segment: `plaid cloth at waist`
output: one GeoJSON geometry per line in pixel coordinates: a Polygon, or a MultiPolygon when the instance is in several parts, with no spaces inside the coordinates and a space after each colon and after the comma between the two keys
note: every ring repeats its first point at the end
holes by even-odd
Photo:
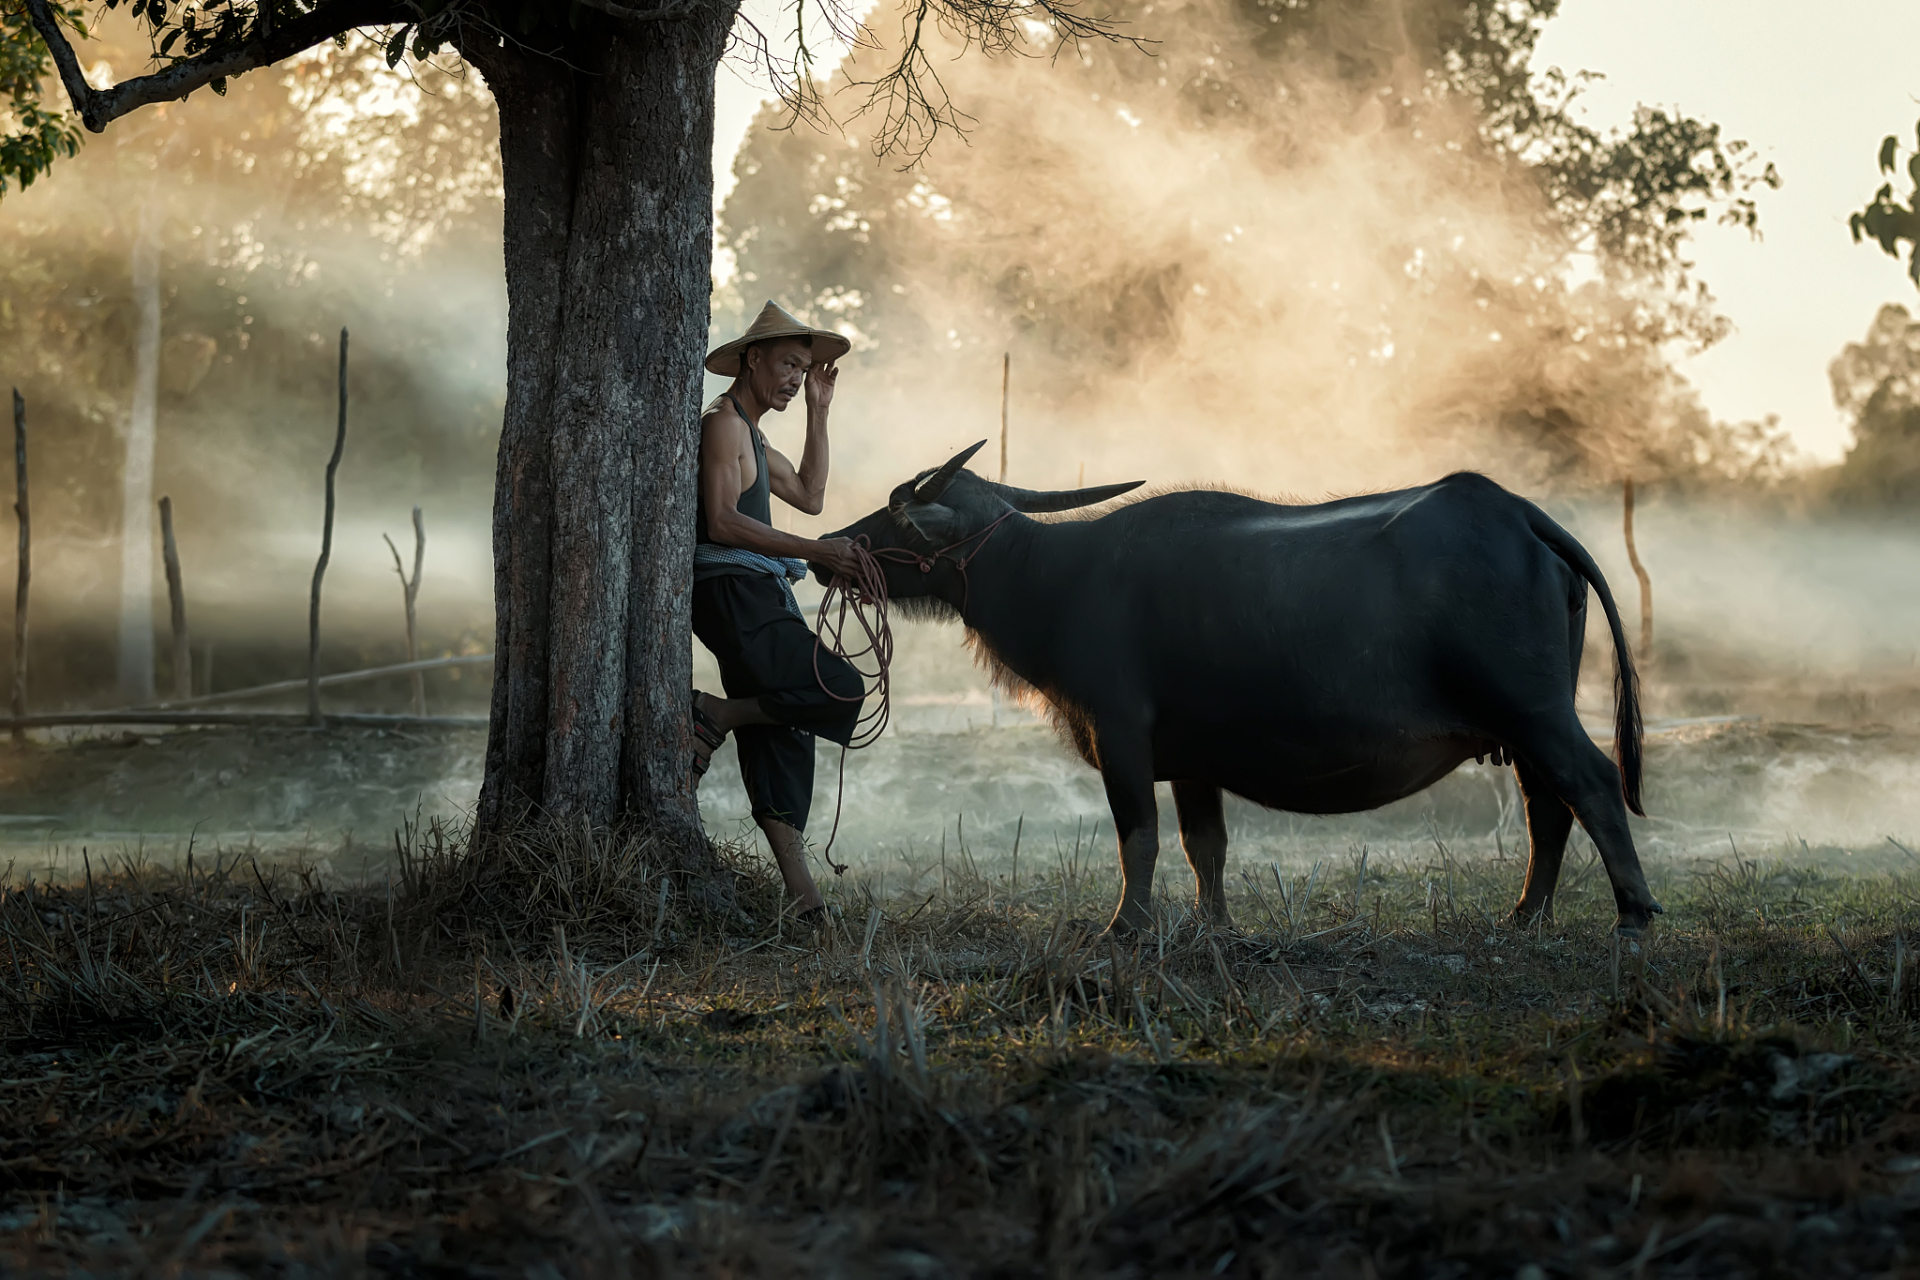
{"type": "Polygon", "coordinates": [[[694,555],[695,581],[727,574],[765,575],[774,578],[782,589],[787,607],[794,616],[804,621],[805,617],[792,590],[791,582],[805,580],[808,572],[805,563],[797,559],[784,557],[771,557],[740,548],[704,542],[696,544],[694,555]]]}

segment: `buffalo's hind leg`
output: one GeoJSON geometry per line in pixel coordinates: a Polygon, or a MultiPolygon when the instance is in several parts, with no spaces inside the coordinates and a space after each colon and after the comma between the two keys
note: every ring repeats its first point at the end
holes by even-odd
{"type": "Polygon", "coordinates": [[[1224,820],[1222,790],[1216,785],[1198,780],[1175,780],[1171,785],[1177,813],[1182,845],[1195,877],[1197,908],[1216,925],[1225,926],[1231,923],[1224,890],[1224,867],[1228,840],[1224,820]]]}
{"type": "MultiPolygon", "coordinates": [[[[1563,724],[1532,734],[1519,746],[1518,758],[1528,761],[1551,790],[1571,809],[1595,844],[1613,887],[1618,915],[1616,928],[1624,936],[1638,936],[1663,909],[1652,897],[1634,847],[1617,765],[1594,745],[1569,707],[1563,724]]],[[[1529,799],[1529,819],[1534,813],[1529,799]]]]}
{"type": "Polygon", "coordinates": [[[1552,920],[1552,902],[1574,818],[1573,812],[1552,789],[1538,770],[1524,760],[1517,760],[1514,766],[1524,802],[1529,843],[1529,857],[1522,894],[1510,917],[1515,924],[1526,926],[1541,918],[1552,920]]]}

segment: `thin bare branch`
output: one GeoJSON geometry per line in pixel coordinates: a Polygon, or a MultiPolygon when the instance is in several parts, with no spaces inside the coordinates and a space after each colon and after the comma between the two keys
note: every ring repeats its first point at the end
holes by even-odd
{"type": "Polygon", "coordinates": [[[400,0],[336,0],[278,27],[263,23],[258,35],[231,47],[180,60],[163,69],[97,91],[88,85],[72,48],[46,0],[26,0],[32,22],[48,46],[75,109],[88,131],[102,132],[108,123],[149,104],[182,99],[208,84],[277,62],[357,28],[410,19],[411,12],[400,0]]]}
{"type": "MultiPolygon", "coordinates": [[[[865,91],[865,98],[852,114],[879,116],[872,146],[878,155],[901,153],[908,168],[917,163],[944,130],[965,135],[973,119],[955,104],[935,66],[935,50],[929,47],[936,31],[958,36],[963,49],[976,48],[989,56],[1013,52],[1050,37],[1054,56],[1090,41],[1124,44],[1149,54],[1153,41],[1123,33],[1119,19],[1082,13],[1065,0],[909,0],[903,11],[899,52],[883,72],[870,79],[849,78],[845,88],[865,91]],[[1044,26],[1045,36],[1031,31],[1044,26]]],[[[807,0],[792,0],[797,53],[788,59],[776,55],[768,35],[742,12],[736,20],[735,39],[743,49],[743,62],[765,75],[790,118],[782,127],[805,121],[818,127],[839,125],[828,109],[814,71],[816,55],[806,36],[809,17],[829,22],[833,37],[849,51],[882,48],[867,24],[854,19],[844,0],[816,0],[809,11],[807,0]]]]}

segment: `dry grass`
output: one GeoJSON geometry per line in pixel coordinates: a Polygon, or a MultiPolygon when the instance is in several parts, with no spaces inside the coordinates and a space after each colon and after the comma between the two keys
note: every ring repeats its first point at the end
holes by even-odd
{"type": "Polygon", "coordinates": [[[763,869],[734,852],[742,914],[689,912],[646,841],[553,837],[480,874],[443,832],[414,833],[394,888],[340,888],[223,859],[183,871],[119,864],[75,885],[8,884],[0,901],[0,1269],[118,1273],[1037,1275],[1701,1275],[1882,1273],[1907,1267],[1920,1219],[1920,1134],[1910,1117],[1916,1070],[1915,876],[1849,877],[1738,857],[1656,885],[1671,914],[1638,952],[1610,946],[1604,876],[1573,867],[1558,924],[1520,933],[1496,923],[1518,882],[1514,862],[1462,861],[1437,844],[1428,862],[1382,867],[1344,856],[1303,877],[1249,869],[1234,897],[1241,928],[1213,931],[1168,904],[1157,936],[1124,948],[1097,932],[1112,885],[1072,863],[1019,885],[950,867],[945,894],[879,902],[853,889],[825,938],[798,937],[763,869]]]}

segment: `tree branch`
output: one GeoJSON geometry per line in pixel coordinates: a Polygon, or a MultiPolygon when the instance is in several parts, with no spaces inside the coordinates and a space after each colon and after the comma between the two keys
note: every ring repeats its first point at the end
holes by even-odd
{"type": "Polygon", "coordinates": [[[644,10],[633,9],[610,0],[575,0],[584,6],[629,22],[643,22],[666,21],[688,16],[702,6],[696,0],[683,0],[659,8],[644,10]]]}
{"type": "Polygon", "coordinates": [[[359,27],[379,25],[410,18],[409,11],[397,0],[335,0],[278,28],[266,23],[256,36],[237,45],[178,61],[163,69],[97,91],[87,84],[74,52],[46,0],[26,0],[32,22],[50,50],[75,109],[88,131],[99,133],[112,121],[150,104],[181,99],[210,83],[272,64],[359,27]]]}

